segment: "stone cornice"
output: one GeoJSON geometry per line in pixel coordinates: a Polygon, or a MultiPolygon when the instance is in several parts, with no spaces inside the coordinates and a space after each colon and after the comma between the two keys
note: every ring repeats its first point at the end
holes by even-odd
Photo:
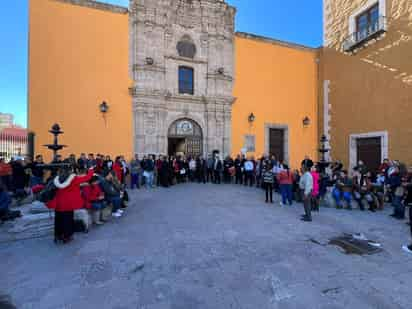
{"type": "Polygon", "coordinates": [[[130,87],[129,90],[130,95],[138,99],[138,100],[146,98],[151,98],[160,99],[168,101],[179,102],[184,102],[198,104],[227,104],[231,105],[235,102],[236,98],[231,96],[228,97],[224,96],[197,96],[187,95],[173,94],[167,91],[165,92],[160,90],[156,90],[146,91],[142,89],[138,89],[137,87],[130,87]]]}
{"type": "Polygon", "coordinates": [[[193,59],[179,56],[171,55],[165,55],[164,58],[166,59],[170,59],[180,61],[195,63],[202,64],[207,64],[207,60],[203,59],[195,58],[193,59]]]}
{"type": "Polygon", "coordinates": [[[101,10],[119,14],[128,14],[128,8],[121,6],[109,4],[97,1],[91,0],[50,0],[53,1],[75,5],[101,10]]]}
{"type": "Polygon", "coordinates": [[[149,71],[165,73],[166,71],[165,67],[161,66],[151,65],[146,65],[148,64],[142,65],[136,64],[134,65],[133,66],[133,70],[136,71],[149,71]]]}
{"type": "Polygon", "coordinates": [[[233,80],[232,76],[226,74],[212,73],[208,73],[207,75],[207,79],[211,79],[224,80],[231,82],[233,81],[233,80]]]}
{"type": "Polygon", "coordinates": [[[255,40],[256,41],[265,42],[271,44],[278,45],[290,48],[314,52],[318,50],[318,48],[314,48],[294,43],[279,40],[254,34],[242,32],[237,32],[236,31],[235,36],[247,39],[255,40]]]}

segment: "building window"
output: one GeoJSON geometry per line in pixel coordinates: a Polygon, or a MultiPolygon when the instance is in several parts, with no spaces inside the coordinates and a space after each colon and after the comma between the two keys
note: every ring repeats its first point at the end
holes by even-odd
{"type": "Polygon", "coordinates": [[[386,20],[384,15],[386,10],[386,0],[369,0],[366,4],[351,14],[349,18],[349,36],[343,41],[343,51],[356,53],[356,51],[367,46],[370,41],[379,37],[387,31],[386,20]]]}
{"type": "Polygon", "coordinates": [[[245,135],[244,138],[245,139],[244,148],[245,148],[247,152],[255,152],[255,142],[256,140],[255,135],[245,135]]]}
{"type": "Polygon", "coordinates": [[[362,40],[368,37],[371,33],[375,33],[378,29],[379,25],[379,7],[378,2],[377,4],[373,6],[364,12],[359,15],[356,20],[356,30],[357,38],[358,40],[362,40]]]}
{"type": "Polygon", "coordinates": [[[196,51],[196,47],[192,40],[189,36],[186,35],[182,37],[182,38],[178,43],[176,49],[177,47],[177,49],[179,56],[192,59],[195,57],[196,51]]]}
{"type": "Polygon", "coordinates": [[[194,72],[193,68],[182,66],[180,66],[179,69],[179,94],[188,94],[193,95],[194,93],[194,72]]]}

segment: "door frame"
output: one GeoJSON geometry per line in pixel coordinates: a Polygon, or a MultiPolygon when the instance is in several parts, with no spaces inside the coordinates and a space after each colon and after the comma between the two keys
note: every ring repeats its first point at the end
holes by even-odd
{"type": "Polygon", "coordinates": [[[370,132],[358,134],[351,134],[349,137],[349,162],[350,172],[356,166],[358,161],[357,150],[357,140],[365,138],[381,138],[381,159],[383,160],[389,157],[389,136],[388,131],[378,131],[376,132],[370,132]]]}
{"type": "Polygon", "coordinates": [[[290,139],[289,132],[290,134],[289,125],[285,124],[265,123],[264,127],[265,133],[265,145],[264,150],[266,155],[269,155],[270,145],[270,129],[280,129],[284,131],[284,154],[283,156],[286,163],[290,164],[289,149],[289,137],[290,139]]]}

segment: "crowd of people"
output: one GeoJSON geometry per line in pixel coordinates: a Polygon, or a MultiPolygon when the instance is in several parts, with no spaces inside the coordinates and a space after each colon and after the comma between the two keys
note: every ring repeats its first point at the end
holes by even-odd
{"type": "MultiPolygon", "coordinates": [[[[189,182],[254,186],[263,189],[266,203],[273,203],[273,192],[278,192],[281,196],[280,206],[291,205],[295,202],[303,202],[305,213],[301,219],[308,222],[312,221],[312,211],[319,211],[319,206],[325,203],[327,193],[330,192],[336,208],[352,210],[354,204],[362,211],[367,209],[373,212],[384,209],[385,203],[391,203],[394,210],[392,216],[399,220],[405,219],[406,207],[412,204],[412,167],[408,168],[400,162],[385,159],[377,170],[369,170],[361,160],[351,171],[345,170],[343,164],[338,161],[328,165],[314,163],[308,156],[302,161],[300,169],[291,170],[286,163],[278,160],[273,156],[263,156],[256,160],[251,156],[239,155],[234,158],[229,156],[221,159],[219,154],[211,154],[206,157],[147,155],[140,158],[137,154],[130,160],[126,160],[123,155],[112,160],[110,156],[89,154],[81,154],[78,159],[74,154],[65,159],[58,155],[52,163],[65,163],[67,167],[58,172],[45,168],[42,156],[37,156],[34,161],[18,159],[8,163],[0,159],[0,204],[5,205],[11,202],[5,192],[13,192],[15,198],[23,197],[29,192],[28,188],[43,188],[52,178],[54,186],[58,188],[57,193],[53,200],[48,202],[49,207],[55,208],[56,212],[65,212],[84,207],[90,209],[95,223],[102,224],[102,211],[106,205],[112,205],[112,217],[120,217],[123,212],[121,208],[127,200],[127,187],[132,190],[142,188],[150,189],[156,186],[167,187],[189,182]],[[72,196],[73,200],[67,199],[65,194],[72,196]]],[[[56,239],[66,241],[71,238],[72,227],[65,231],[60,228],[72,224],[72,214],[66,214],[69,219],[56,214],[56,239]]],[[[6,206],[1,206],[2,215],[6,212],[6,206]]]]}
{"type": "Polygon", "coordinates": [[[128,195],[125,185],[126,168],[122,164],[123,160],[121,156],[112,161],[109,156],[103,157],[99,155],[95,157],[90,154],[87,158],[83,153],[77,160],[73,154],[63,161],[59,155],[49,164],[45,164],[41,155],[36,156],[33,162],[26,158],[18,158],[7,163],[2,160],[0,162],[0,220],[14,219],[11,215],[10,206],[13,199],[19,200],[31,194],[38,200],[45,203],[47,207],[55,211],[55,243],[67,243],[71,241],[76,230],[76,223],[74,217],[74,211],[84,209],[89,217],[89,213],[94,224],[101,225],[112,217],[118,218],[122,216],[128,203],[128,195]]]}

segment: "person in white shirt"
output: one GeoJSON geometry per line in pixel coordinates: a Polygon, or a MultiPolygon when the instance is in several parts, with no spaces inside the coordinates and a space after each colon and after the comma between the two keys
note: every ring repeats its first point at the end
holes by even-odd
{"type": "Polygon", "coordinates": [[[251,187],[253,186],[253,179],[254,167],[255,169],[254,163],[252,159],[248,158],[244,165],[245,177],[245,186],[247,186],[248,182],[251,187]]]}
{"type": "Polygon", "coordinates": [[[305,213],[301,220],[303,221],[310,222],[312,221],[311,210],[311,195],[313,188],[313,179],[308,166],[302,165],[302,171],[303,175],[300,179],[299,185],[301,190],[302,190],[302,195],[305,213]]]}

